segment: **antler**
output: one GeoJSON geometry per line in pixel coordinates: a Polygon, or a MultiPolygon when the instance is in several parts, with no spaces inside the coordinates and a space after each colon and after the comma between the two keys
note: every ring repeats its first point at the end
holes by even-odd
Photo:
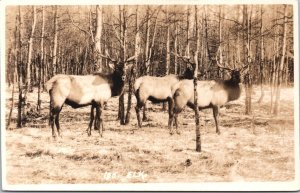
{"type": "Polygon", "coordinates": [[[191,58],[187,56],[182,56],[177,53],[171,52],[174,56],[175,55],[182,60],[187,63],[192,64],[190,65],[195,65],[195,63],[190,61],[191,58]]]}
{"type": "Polygon", "coordinates": [[[245,70],[247,67],[248,69],[249,64],[247,64],[245,65],[238,70],[241,71],[241,72],[245,70]]]}
{"type": "Polygon", "coordinates": [[[130,62],[135,60],[136,56],[134,56],[136,55],[132,56],[126,59],[125,62],[126,63],[130,62]]]}
{"type": "Polygon", "coordinates": [[[106,55],[104,55],[100,53],[99,54],[101,57],[109,60],[113,62],[114,63],[115,63],[118,61],[114,59],[110,57],[110,56],[107,50],[106,51],[106,55]]]}
{"type": "Polygon", "coordinates": [[[219,68],[221,68],[225,70],[233,71],[231,68],[225,67],[221,65],[217,59],[216,60],[217,64],[219,68]]]}

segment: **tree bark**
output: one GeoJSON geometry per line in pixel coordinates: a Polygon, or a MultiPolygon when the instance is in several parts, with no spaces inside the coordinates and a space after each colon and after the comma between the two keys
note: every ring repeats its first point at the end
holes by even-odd
{"type": "Polygon", "coordinates": [[[282,77],[284,64],[284,61],[286,53],[286,43],[287,25],[287,5],[283,5],[284,7],[284,18],[282,40],[281,58],[279,67],[278,71],[277,80],[277,86],[274,110],[273,114],[278,115],[280,110],[280,93],[282,81],[282,77]]]}
{"type": "Polygon", "coordinates": [[[42,76],[42,72],[44,68],[44,37],[45,21],[44,6],[42,6],[42,24],[41,35],[41,39],[40,50],[41,48],[40,55],[39,67],[38,84],[38,94],[37,109],[40,114],[41,106],[41,97],[40,99],[41,92],[42,76]]]}
{"type": "Polygon", "coordinates": [[[146,22],[146,36],[145,53],[145,59],[147,62],[145,63],[146,73],[148,76],[150,73],[150,66],[147,66],[151,64],[149,62],[148,64],[149,58],[149,52],[150,36],[150,16],[149,9],[150,11],[150,7],[148,4],[147,8],[146,15],[147,24],[146,22]]]}
{"type": "Polygon", "coordinates": [[[12,81],[12,91],[11,96],[12,98],[11,103],[11,107],[9,112],[8,119],[6,127],[8,129],[10,129],[11,120],[12,114],[12,112],[14,108],[14,99],[15,83],[15,67],[17,63],[16,56],[15,57],[16,49],[16,42],[17,42],[16,38],[16,34],[17,32],[15,30],[14,35],[14,46],[13,51],[9,52],[8,55],[8,64],[10,64],[12,69],[12,77],[10,81],[12,81]]]}
{"type": "Polygon", "coordinates": [[[264,67],[263,69],[264,65],[264,44],[263,27],[263,5],[260,5],[260,18],[261,16],[260,21],[261,25],[260,26],[260,81],[261,95],[258,101],[258,103],[261,103],[264,97],[263,81],[264,77],[264,67]]]}
{"type": "Polygon", "coordinates": [[[54,22],[53,43],[52,62],[52,71],[51,76],[55,75],[53,74],[55,73],[56,75],[58,71],[57,66],[57,55],[58,33],[58,28],[57,11],[57,5],[55,5],[54,8],[54,22]]]}
{"type": "Polygon", "coordinates": [[[27,92],[31,92],[32,91],[31,76],[31,71],[30,69],[32,65],[32,59],[33,45],[33,41],[36,23],[36,8],[34,5],[32,9],[33,13],[33,19],[32,23],[31,30],[28,43],[28,56],[27,61],[26,80],[25,84],[26,84],[25,96],[25,100],[26,100],[26,96],[27,92]]]}
{"type": "Polygon", "coordinates": [[[141,41],[140,37],[139,32],[138,9],[138,4],[136,7],[136,16],[135,20],[136,26],[135,33],[136,31],[135,38],[135,55],[136,61],[135,59],[135,64],[131,70],[130,69],[129,80],[129,90],[128,95],[127,110],[126,114],[125,123],[126,125],[129,124],[130,120],[131,113],[130,112],[132,104],[132,98],[133,88],[136,77],[136,72],[138,61],[138,57],[140,50],[141,41]]]}
{"type": "Polygon", "coordinates": [[[252,10],[251,10],[249,15],[248,10],[248,5],[243,5],[243,21],[244,33],[243,31],[244,41],[243,51],[244,57],[244,63],[248,64],[249,65],[248,70],[245,76],[245,86],[246,90],[245,105],[245,114],[250,115],[252,112],[251,106],[252,102],[251,94],[252,92],[252,81],[251,68],[252,70],[251,63],[251,20],[252,10]]]}
{"type": "MultiPolygon", "coordinates": [[[[196,46],[196,50],[194,58],[195,65],[194,74],[194,81],[193,79],[194,85],[194,104],[195,108],[194,109],[195,113],[196,137],[196,150],[197,152],[201,152],[201,143],[200,124],[200,119],[198,105],[198,99],[197,84],[198,78],[197,80],[198,70],[198,65],[199,67],[198,61],[198,57],[200,42],[200,38],[198,26],[198,14],[197,5],[195,5],[195,16],[194,14],[195,20],[196,38],[197,42],[196,46]]],[[[191,21],[192,23],[192,20],[191,21]]]]}
{"type": "MultiPolygon", "coordinates": [[[[178,58],[177,56],[178,52],[177,54],[178,44],[178,30],[177,23],[173,24],[175,25],[175,32],[174,47],[174,54],[175,52],[174,59],[174,74],[177,75],[178,75],[178,58]]],[[[176,15],[175,16],[176,18],[176,15]]]]}
{"type": "Polygon", "coordinates": [[[96,57],[97,65],[97,70],[100,72],[102,72],[103,69],[102,64],[102,60],[100,56],[99,57],[99,53],[101,53],[101,46],[102,28],[102,12],[102,7],[101,5],[97,5],[96,8],[96,25],[95,40],[94,44],[95,44],[96,57]]]}
{"type": "Polygon", "coordinates": [[[17,54],[18,72],[18,88],[19,92],[18,97],[18,109],[17,124],[17,128],[21,128],[23,125],[23,85],[23,73],[22,75],[23,70],[22,67],[23,69],[22,58],[23,60],[22,51],[22,41],[21,43],[22,37],[22,30],[21,32],[22,26],[22,21],[21,10],[21,6],[19,6],[18,9],[18,20],[16,25],[18,26],[18,31],[17,50],[17,54]]]}
{"type": "Polygon", "coordinates": [[[166,17],[167,33],[166,48],[167,51],[166,56],[166,75],[168,75],[170,70],[170,31],[169,18],[169,14],[168,5],[167,7],[166,13],[166,17]]]}

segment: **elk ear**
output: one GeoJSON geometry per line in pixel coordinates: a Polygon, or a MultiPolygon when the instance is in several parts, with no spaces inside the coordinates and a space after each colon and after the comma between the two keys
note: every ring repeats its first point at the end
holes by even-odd
{"type": "Polygon", "coordinates": [[[110,69],[115,70],[115,63],[111,62],[110,61],[108,65],[110,69]]]}

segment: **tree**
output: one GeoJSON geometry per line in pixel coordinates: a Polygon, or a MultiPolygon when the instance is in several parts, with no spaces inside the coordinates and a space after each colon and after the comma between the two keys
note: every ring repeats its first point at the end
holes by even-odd
{"type": "Polygon", "coordinates": [[[128,99],[126,116],[125,120],[125,124],[128,124],[130,121],[130,117],[131,113],[130,112],[132,104],[132,100],[133,86],[135,81],[136,75],[136,71],[138,63],[139,54],[141,49],[141,43],[139,22],[138,17],[139,19],[138,5],[136,6],[135,17],[135,64],[132,68],[129,75],[129,84],[128,99]]]}
{"type": "Polygon", "coordinates": [[[19,92],[18,97],[18,110],[17,123],[17,127],[20,128],[23,126],[23,119],[24,115],[23,108],[22,109],[24,100],[23,97],[23,68],[22,70],[23,66],[22,59],[23,61],[22,48],[22,18],[23,20],[21,13],[21,6],[18,6],[18,16],[16,31],[18,28],[18,35],[17,33],[18,38],[16,40],[17,42],[16,51],[17,59],[16,57],[18,68],[17,72],[18,74],[18,88],[19,92]]]}
{"type": "Polygon", "coordinates": [[[39,64],[38,87],[38,94],[37,109],[40,114],[41,106],[41,101],[40,97],[41,93],[42,80],[44,76],[44,73],[41,72],[44,72],[44,40],[45,22],[45,10],[43,5],[42,8],[42,25],[41,34],[40,51],[40,55],[39,60],[40,58],[39,64]]]}
{"type": "Polygon", "coordinates": [[[277,85],[275,103],[274,111],[273,113],[277,116],[280,110],[280,91],[282,83],[282,77],[284,65],[284,63],[286,52],[287,27],[287,18],[288,20],[287,13],[287,6],[285,3],[284,8],[284,17],[282,35],[282,46],[281,50],[280,63],[279,67],[277,71],[277,85]]]}
{"type": "Polygon", "coordinates": [[[194,74],[194,81],[193,79],[194,85],[194,102],[195,110],[194,108],[195,114],[196,133],[196,150],[197,152],[201,152],[201,142],[200,125],[200,121],[198,105],[198,94],[197,90],[198,74],[198,65],[199,67],[198,61],[198,57],[200,42],[199,30],[198,21],[198,12],[197,5],[195,5],[195,19],[196,39],[197,43],[196,46],[196,50],[194,58],[195,65],[194,74]]]}
{"type": "Polygon", "coordinates": [[[53,43],[52,48],[53,46],[52,55],[52,65],[51,76],[52,76],[58,72],[57,59],[57,50],[58,44],[57,46],[58,42],[58,25],[57,12],[58,8],[56,4],[54,7],[54,17],[53,15],[54,19],[53,28],[54,29],[53,34],[53,43]]]}
{"type": "Polygon", "coordinates": [[[260,81],[261,95],[258,101],[258,103],[261,103],[264,97],[263,81],[264,79],[264,43],[263,26],[263,5],[260,5],[260,59],[259,63],[260,69],[260,81]]]}
{"type": "Polygon", "coordinates": [[[98,71],[102,72],[103,68],[102,67],[102,61],[99,57],[99,53],[101,53],[101,47],[102,27],[102,7],[101,5],[97,5],[96,8],[96,22],[95,37],[94,42],[96,54],[96,60],[98,71]]]}
{"type": "Polygon", "coordinates": [[[251,71],[252,67],[251,62],[252,58],[251,49],[251,25],[252,13],[252,9],[251,9],[249,14],[248,9],[248,5],[243,5],[243,30],[244,28],[243,35],[243,48],[244,64],[245,62],[248,66],[249,64],[248,70],[245,76],[245,86],[246,90],[245,105],[245,114],[249,115],[250,114],[252,113],[251,105],[252,103],[251,92],[252,94],[252,78],[251,71]]]}

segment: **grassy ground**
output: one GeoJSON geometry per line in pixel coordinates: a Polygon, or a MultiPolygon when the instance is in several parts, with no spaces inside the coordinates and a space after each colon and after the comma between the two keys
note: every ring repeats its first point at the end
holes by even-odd
{"type": "MultiPolygon", "coordinates": [[[[268,181],[290,181],[294,179],[294,107],[293,88],[285,88],[281,93],[281,113],[276,118],[269,113],[270,103],[270,90],[265,88],[265,98],[261,104],[256,103],[260,95],[258,91],[253,94],[253,116],[244,116],[244,92],[239,100],[232,102],[222,109],[220,117],[221,135],[215,134],[215,127],[211,109],[201,112],[201,126],[202,153],[195,152],[195,135],[194,112],[187,108],[179,116],[181,135],[170,136],[167,127],[167,112],[161,112],[161,106],[150,104],[148,114],[150,121],[143,123],[143,128],[138,130],[135,112],[133,108],[130,124],[122,127],[117,120],[118,98],[112,98],[108,103],[107,108],[104,112],[104,134],[102,138],[93,129],[91,138],[86,135],[89,118],[90,107],[74,110],[67,106],[63,108],[60,119],[63,137],[56,140],[52,139],[48,125],[49,98],[47,93],[42,93],[42,112],[40,116],[31,119],[23,129],[16,129],[14,125],[6,133],[6,175],[8,184],[18,184],[83,183],[148,182],[199,182],[268,181]],[[190,160],[191,165],[187,166],[186,161],[190,160]]],[[[7,87],[6,114],[7,116],[11,104],[10,89],[7,87]]],[[[29,93],[29,103],[36,105],[37,93],[29,93]]],[[[13,110],[13,117],[15,120],[17,111],[13,110]]],[[[14,97],[17,99],[17,92],[14,97]]]]}

